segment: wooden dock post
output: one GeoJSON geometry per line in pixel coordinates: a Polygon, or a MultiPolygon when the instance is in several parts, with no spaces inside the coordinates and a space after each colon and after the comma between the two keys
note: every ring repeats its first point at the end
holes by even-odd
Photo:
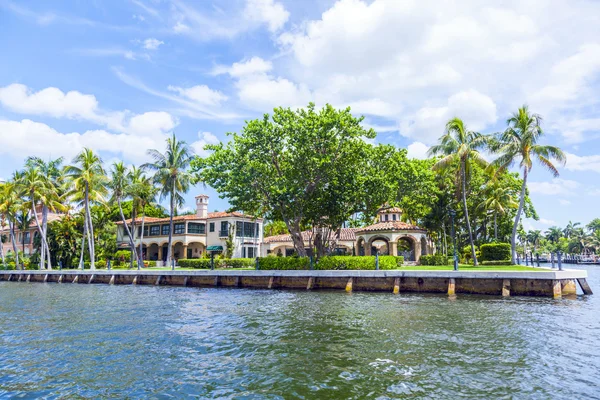
{"type": "Polygon", "coordinates": [[[137,280],[138,276],[137,275],[135,276],[134,277],[132,281],[132,285],[137,285],[137,280]]]}
{"type": "Polygon", "coordinates": [[[45,274],[43,281],[45,284],[48,280],[49,275],[47,274],[45,274]]]}
{"type": "Polygon", "coordinates": [[[115,275],[112,275],[109,282],[109,285],[114,285],[115,279],[115,275]]]}
{"type": "Polygon", "coordinates": [[[31,273],[30,275],[29,273],[26,279],[26,282],[30,282],[31,277],[31,273]]]}
{"type": "Polygon", "coordinates": [[[20,282],[22,279],[22,274],[19,274],[18,282],[20,282]]]}
{"type": "Polygon", "coordinates": [[[353,288],[353,279],[351,276],[347,282],[345,289],[348,293],[352,292],[353,288]]]}
{"type": "Polygon", "coordinates": [[[156,286],[160,285],[162,279],[162,275],[159,275],[155,283],[156,286]]]}
{"type": "Polygon", "coordinates": [[[268,285],[268,289],[272,289],[273,288],[274,278],[272,275],[269,279],[268,285]]]}
{"type": "Polygon", "coordinates": [[[188,284],[188,280],[190,278],[186,276],[184,279],[183,284],[183,285],[185,288],[188,284]]]}
{"type": "Polygon", "coordinates": [[[502,289],[502,296],[505,297],[509,297],[510,295],[510,287],[511,283],[509,279],[505,279],[503,280],[502,289]]]}
{"type": "Polygon", "coordinates": [[[553,296],[555,299],[559,299],[562,298],[562,288],[560,280],[554,280],[552,281],[553,287],[553,296]]]}
{"type": "Polygon", "coordinates": [[[13,274],[9,274],[8,280],[6,281],[11,281],[13,274]]]}
{"type": "Polygon", "coordinates": [[[451,296],[455,295],[455,280],[454,278],[450,278],[448,284],[448,290],[447,294],[451,296]]]}
{"type": "Polygon", "coordinates": [[[399,294],[400,290],[399,286],[400,284],[400,278],[396,277],[394,281],[393,294],[399,294]]]}
{"type": "Polygon", "coordinates": [[[214,286],[218,287],[220,284],[220,279],[219,279],[220,277],[219,276],[215,276],[214,281],[214,286]]]}
{"type": "Polygon", "coordinates": [[[62,283],[63,277],[62,273],[60,276],[59,274],[58,283],[62,283]]]}
{"type": "Polygon", "coordinates": [[[313,277],[309,277],[308,279],[307,286],[307,290],[309,290],[313,289],[313,277]]]}
{"type": "Polygon", "coordinates": [[[93,281],[95,277],[95,276],[96,275],[92,274],[89,279],[88,282],[88,284],[91,284],[93,281]]]}
{"type": "Polygon", "coordinates": [[[240,287],[241,285],[241,281],[240,276],[238,276],[235,278],[234,285],[236,287],[240,287]]]}
{"type": "Polygon", "coordinates": [[[77,275],[73,278],[72,283],[77,283],[78,281],[79,275],[77,275]]]}
{"type": "Polygon", "coordinates": [[[593,293],[590,286],[585,278],[581,278],[577,279],[577,281],[579,284],[582,290],[585,295],[592,295],[593,293]]]}

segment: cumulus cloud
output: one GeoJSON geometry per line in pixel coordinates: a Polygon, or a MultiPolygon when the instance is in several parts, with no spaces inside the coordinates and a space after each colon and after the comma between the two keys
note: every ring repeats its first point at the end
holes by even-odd
{"type": "Polygon", "coordinates": [[[556,178],[551,181],[541,182],[535,182],[533,181],[528,183],[528,187],[530,192],[544,195],[560,195],[569,196],[573,195],[573,190],[579,188],[580,186],[579,182],[564,179],[560,178],[556,178]]]}
{"type": "Polygon", "coordinates": [[[580,156],[570,153],[566,153],[567,158],[567,162],[565,168],[572,171],[590,171],[600,173],[600,155],[580,156]]]}
{"type": "Polygon", "coordinates": [[[143,41],[143,47],[148,50],[154,50],[158,49],[160,45],[164,44],[164,42],[159,40],[155,38],[148,38],[143,41]]]}
{"type": "Polygon", "coordinates": [[[223,101],[227,100],[227,96],[219,91],[210,89],[207,85],[197,85],[196,86],[185,88],[173,86],[168,86],[168,90],[173,91],[178,93],[182,96],[188,99],[201,104],[208,105],[218,105],[223,101]]]}
{"type": "Polygon", "coordinates": [[[212,73],[215,75],[224,74],[226,73],[233,77],[239,78],[239,77],[256,74],[263,74],[269,72],[273,67],[272,63],[259,57],[253,57],[249,59],[234,63],[230,66],[225,66],[221,65],[214,68],[212,73]]]}
{"type": "Polygon", "coordinates": [[[246,18],[257,22],[266,24],[271,32],[275,32],[282,28],[288,19],[289,17],[289,13],[282,4],[273,0],[247,0],[245,11],[246,18]]]}
{"type": "Polygon", "coordinates": [[[209,155],[209,152],[203,148],[208,144],[218,144],[220,141],[215,135],[209,132],[198,132],[198,140],[192,143],[191,146],[195,153],[202,157],[205,157],[209,155]]]}
{"type": "Polygon", "coordinates": [[[425,145],[424,143],[418,142],[414,142],[407,146],[407,156],[410,158],[420,159],[424,159],[428,158],[427,153],[428,149],[429,151],[429,146],[425,145]]]}

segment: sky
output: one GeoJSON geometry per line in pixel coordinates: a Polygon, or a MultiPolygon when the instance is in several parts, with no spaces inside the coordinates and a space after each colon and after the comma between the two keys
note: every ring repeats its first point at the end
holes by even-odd
{"type": "MultiPolygon", "coordinates": [[[[423,158],[427,150],[443,134],[445,121],[457,115],[473,130],[488,134],[504,130],[508,116],[524,103],[543,117],[544,144],[559,145],[568,155],[557,179],[535,164],[528,187],[541,220],[525,220],[525,229],[543,229],[573,221],[585,223],[600,215],[600,13],[600,1],[528,0],[524,1],[354,0],[227,0],[223,1],[159,0],[66,0],[61,2],[0,0],[0,178],[8,178],[30,154],[47,159],[63,156],[68,163],[84,146],[96,150],[107,165],[118,159],[137,165],[147,161],[146,149],[164,149],[166,137],[173,133],[187,142],[198,155],[205,156],[204,144],[228,140],[227,132],[240,132],[246,120],[258,118],[278,106],[302,107],[313,101],[319,106],[329,103],[338,108],[350,106],[354,113],[365,117],[364,125],[379,132],[376,141],[407,148],[410,157],[423,158]]],[[[193,207],[193,196],[204,192],[210,196],[209,210],[223,210],[229,206],[212,188],[197,186],[186,196],[188,207],[193,207]]]]}

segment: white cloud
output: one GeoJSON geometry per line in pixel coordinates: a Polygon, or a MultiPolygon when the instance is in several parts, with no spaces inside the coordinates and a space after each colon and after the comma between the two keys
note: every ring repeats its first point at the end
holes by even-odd
{"type": "Polygon", "coordinates": [[[246,18],[259,23],[265,23],[271,32],[275,32],[282,28],[288,19],[289,17],[289,13],[282,4],[273,0],[247,0],[245,11],[246,18]]]}
{"type": "Polygon", "coordinates": [[[25,119],[21,121],[0,120],[0,154],[22,157],[32,156],[49,157],[65,156],[68,160],[78,153],[84,147],[89,147],[96,151],[111,153],[131,161],[139,163],[146,160],[146,150],[150,148],[162,148],[165,136],[158,131],[155,135],[119,133],[115,134],[102,130],[92,130],[81,133],[74,132],[68,133],[61,133],[45,124],[25,119]]]}
{"type": "Polygon", "coordinates": [[[191,87],[187,88],[183,88],[174,86],[168,86],[168,90],[176,92],[185,97],[195,102],[206,105],[218,105],[223,101],[227,100],[227,96],[220,92],[212,89],[205,85],[198,85],[191,87]]]}
{"type": "Polygon", "coordinates": [[[553,219],[539,218],[538,222],[545,225],[551,226],[556,224],[556,221],[552,220],[553,219]]]}
{"type": "Polygon", "coordinates": [[[566,153],[567,158],[567,162],[565,168],[572,171],[590,171],[600,173],[600,155],[582,156],[578,156],[574,154],[570,153],[566,153]]]}
{"type": "Polygon", "coordinates": [[[564,199],[559,199],[558,201],[560,205],[567,206],[572,204],[571,201],[564,199]]]}
{"type": "Polygon", "coordinates": [[[208,151],[204,150],[204,146],[208,144],[218,144],[220,141],[215,135],[209,132],[198,132],[198,138],[200,139],[192,143],[191,146],[195,153],[202,157],[205,157],[209,155],[208,151]]]}
{"type": "Polygon", "coordinates": [[[424,159],[428,158],[427,153],[428,149],[429,151],[429,146],[426,145],[420,142],[414,142],[407,146],[407,155],[409,158],[424,159]]]}
{"type": "Polygon", "coordinates": [[[220,65],[213,69],[213,74],[217,75],[226,73],[233,77],[239,78],[239,77],[256,74],[263,74],[269,72],[273,67],[272,63],[259,57],[253,57],[250,59],[234,63],[229,67],[220,65]]]}
{"type": "Polygon", "coordinates": [[[533,181],[528,183],[528,187],[531,193],[536,193],[544,195],[556,195],[573,196],[573,190],[579,188],[580,184],[576,181],[557,178],[551,181],[547,182],[535,182],[533,181]]]}
{"type": "Polygon", "coordinates": [[[458,117],[464,120],[469,129],[478,131],[495,122],[497,118],[496,105],[490,97],[473,90],[458,92],[448,98],[446,105],[435,107],[424,107],[418,110],[413,116],[402,119],[400,133],[404,136],[425,141],[430,144],[436,141],[444,132],[444,127],[447,121],[454,117],[458,117]]]}
{"type": "Polygon", "coordinates": [[[264,111],[269,110],[277,106],[290,107],[304,107],[313,99],[313,95],[306,85],[301,84],[297,84],[285,78],[279,77],[274,77],[264,74],[259,74],[241,78],[236,84],[239,100],[247,107],[259,111],[264,111]]]}
{"type": "Polygon", "coordinates": [[[148,38],[143,41],[143,47],[148,50],[157,50],[160,45],[164,44],[164,42],[154,38],[148,38]]]}

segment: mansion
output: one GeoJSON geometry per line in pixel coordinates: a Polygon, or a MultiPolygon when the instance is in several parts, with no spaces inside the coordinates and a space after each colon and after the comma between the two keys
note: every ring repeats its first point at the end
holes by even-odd
{"type": "MultiPolygon", "coordinates": [[[[172,254],[175,259],[183,259],[200,258],[207,252],[222,252],[226,250],[226,242],[231,234],[233,241],[232,258],[253,258],[260,255],[260,247],[263,240],[263,220],[242,214],[238,212],[208,212],[208,195],[200,195],[195,197],[196,203],[196,210],[193,215],[173,216],[172,254]]],[[[144,260],[166,261],[168,246],[168,240],[170,225],[170,218],[156,218],[146,217],[142,233],[141,219],[137,219],[133,234],[137,248],[142,241],[143,256],[144,260]]],[[[119,248],[130,248],[130,243],[122,221],[117,221],[117,244],[119,248]]],[[[131,218],[125,222],[131,227],[131,218]]]]}

